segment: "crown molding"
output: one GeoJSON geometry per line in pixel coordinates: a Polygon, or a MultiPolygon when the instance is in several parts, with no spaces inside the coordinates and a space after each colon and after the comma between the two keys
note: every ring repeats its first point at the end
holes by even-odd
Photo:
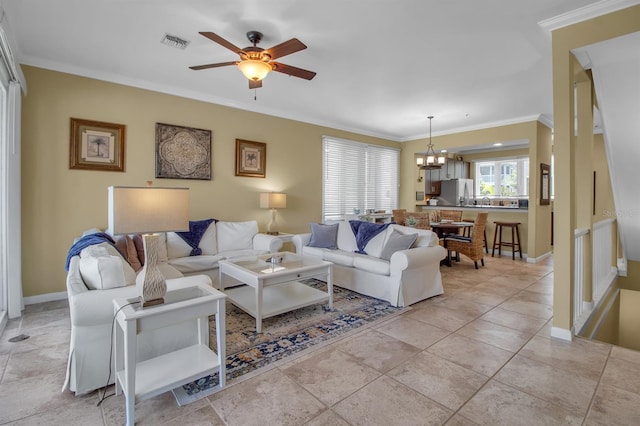
{"type": "Polygon", "coordinates": [[[565,27],[600,16],[620,10],[640,3],[638,0],[603,0],[557,16],[540,21],[538,25],[550,33],[557,29],[565,27]]]}
{"type": "MultiPolygon", "coordinates": [[[[497,121],[470,126],[451,129],[440,132],[433,132],[431,136],[441,136],[472,131],[483,130],[492,128],[524,123],[534,121],[540,121],[547,126],[547,122],[540,119],[544,116],[541,114],[539,115],[533,115],[497,121]]],[[[425,139],[429,137],[428,133],[424,134],[420,134],[400,139],[400,142],[407,142],[421,139],[425,139]]]]}
{"type": "Polygon", "coordinates": [[[547,114],[540,114],[539,118],[538,116],[538,121],[547,127],[553,130],[553,119],[552,115],[550,116],[547,114]]]}
{"type": "MultiPolygon", "coordinates": [[[[20,62],[25,65],[68,74],[156,92],[214,104],[237,109],[305,123],[366,136],[383,139],[395,142],[406,142],[429,137],[429,133],[403,137],[396,134],[373,132],[371,130],[340,125],[334,122],[320,120],[275,109],[232,102],[224,98],[209,95],[205,95],[201,92],[187,90],[174,86],[161,85],[144,80],[136,79],[113,73],[103,72],[98,72],[80,67],[76,67],[54,61],[48,61],[29,56],[23,56],[20,62]]],[[[534,121],[539,121],[552,128],[552,122],[544,118],[546,115],[540,114],[497,121],[470,126],[451,129],[441,132],[434,132],[431,136],[439,136],[464,132],[480,130],[534,121]]]]}
{"type": "Polygon", "coordinates": [[[224,98],[210,95],[206,95],[201,92],[188,90],[175,86],[170,86],[158,84],[144,80],[129,77],[118,74],[106,72],[99,72],[85,68],[72,66],[54,61],[50,61],[28,56],[22,56],[20,63],[26,65],[44,69],[127,86],[214,104],[237,109],[305,123],[366,136],[378,138],[401,143],[401,138],[396,134],[373,132],[371,130],[341,125],[334,122],[319,120],[300,114],[294,114],[274,108],[267,108],[257,105],[234,102],[224,98]]]}

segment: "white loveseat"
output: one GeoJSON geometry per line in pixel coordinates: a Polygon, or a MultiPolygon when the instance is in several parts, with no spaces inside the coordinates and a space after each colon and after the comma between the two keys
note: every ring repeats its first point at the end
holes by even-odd
{"type": "Polygon", "coordinates": [[[443,293],[442,280],[440,270],[440,261],[446,257],[446,250],[438,245],[438,236],[431,231],[413,228],[392,224],[369,241],[364,248],[365,254],[356,253],[357,247],[356,238],[348,221],[339,221],[338,226],[336,249],[310,247],[311,233],[295,235],[293,239],[297,253],[309,256],[315,256],[334,263],[333,274],[333,283],[356,292],[384,300],[395,306],[407,306],[417,302],[443,293]],[[380,257],[394,230],[404,235],[419,234],[411,248],[395,251],[388,261],[380,257]]]}
{"type": "MultiPolygon", "coordinates": [[[[136,298],[140,293],[135,284],[136,273],[126,260],[132,253],[120,255],[114,247],[105,242],[98,245],[110,250],[107,261],[120,260],[122,270],[114,274],[108,273],[90,257],[95,254],[97,245],[93,245],[70,258],[66,283],[71,317],[71,338],[67,374],[63,390],[68,388],[77,394],[84,394],[114,382],[114,371],[109,369],[111,334],[114,310],[112,300],[118,298],[136,298]]],[[[212,285],[213,281],[218,279],[218,260],[279,251],[283,242],[278,238],[258,233],[257,222],[245,222],[220,222],[210,225],[200,241],[200,248],[204,254],[197,256],[188,256],[192,248],[178,236],[172,233],[162,234],[158,265],[167,282],[167,289],[172,290],[201,284],[212,285]]],[[[197,341],[195,322],[187,322],[144,333],[138,338],[138,360],[143,360],[187,346],[197,341]]]]}

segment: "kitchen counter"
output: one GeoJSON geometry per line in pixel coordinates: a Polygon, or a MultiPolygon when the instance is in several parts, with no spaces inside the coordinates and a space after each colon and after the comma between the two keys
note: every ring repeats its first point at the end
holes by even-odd
{"type": "Polygon", "coordinates": [[[480,205],[460,206],[448,206],[438,205],[434,206],[425,204],[416,204],[416,207],[424,209],[425,207],[429,209],[438,210],[453,210],[474,211],[485,211],[489,212],[494,211],[503,211],[517,213],[524,213],[528,212],[528,208],[519,207],[499,206],[484,206],[480,205]]]}
{"type": "MultiPolygon", "coordinates": [[[[487,212],[488,216],[486,226],[487,243],[489,248],[489,257],[491,254],[495,230],[495,221],[508,222],[519,222],[519,226],[521,247],[524,255],[528,252],[529,229],[528,224],[528,208],[521,208],[502,206],[483,206],[479,205],[473,206],[431,206],[423,204],[416,204],[416,211],[420,211],[435,212],[439,210],[461,210],[463,213],[463,220],[472,220],[481,212],[487,212]]],[[[410,216],[409,211],[406,216],[410,216]]],[[[509,236],[505,239],[509,240],[509,236]]]]}

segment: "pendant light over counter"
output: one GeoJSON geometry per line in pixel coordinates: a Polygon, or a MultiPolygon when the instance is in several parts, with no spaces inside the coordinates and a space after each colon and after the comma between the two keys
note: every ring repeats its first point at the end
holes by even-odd
{"type": "Polygon", "coordinates": [[[418,157],[416,161],[418,168],[423,169],[421,170],[439,169],[445,164],[446,158],[441,151],[440,155],[436,155],[433,148],[432,137],[432,120],[435,116],[428,116],[430,128],[429,137],[429,142],[427,145],[427,151],[423,157],[418,157]]]}

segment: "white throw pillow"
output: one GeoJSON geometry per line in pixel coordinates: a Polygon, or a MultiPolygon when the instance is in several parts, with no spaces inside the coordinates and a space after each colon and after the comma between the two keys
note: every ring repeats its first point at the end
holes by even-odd
{"type": "Polygon", "coordinates": [[[214,220],[209,226],[205,232],[199,244],[199,246],[202,251],[202,255],[216,255],[218,251],[217,236],[217,225],[214,220]]]}
{"type": "Polygon", "coordinates": [[[388,229],[385,229],[385,231],[379,233],[369,240],[365,246],[364,250],[368,255],[373,256],[380,259],[384,245],[387,238],[387,233],[388,229]]]}
{"type": "MultiPolygon", "coordinates": [[[[176,232],[166,232],[166,242],[168,259],[175,259],[185,257],[189,257],[192,250],[191,246],[181,237],[176,232]]],[[[216,224],[214,220],[208,227],[204,234],[203,234],[198,246],[201,250],[203,255],[213,255],[217,254],[216,228],[216,224]]]]}
{"type": "Polygon", "coordinates": [[[174,232],[168,232],[166,235],[167,239],[166,243],[168,256],[169,259],[173,259],[185,257],[189,257],[192,249],[191,246],[182,239],[179,235],[174,232]]]}
{"type": "Polygon", "coordinates": [[[338,250],[339,249],[350,252],[356,252],[357,248],[356,238],[350,225],[348,221],[338,221],[339,225],[337,241],[338,250]]]}
{"type": "Polygon", "coordinates": [[[95,244],[81,250],[79,266],[82,278],[89,289],[99,290],[120,287],[130,285],[135,283],[136,273],[128,263],[113,246],[108,243],[95,244]]]}
{"type": "Polygon", "coordinates": [[[218,222],[216,226],[218,239],[218,252],[222,253],[233,250],[249,250],[253,248],[253,238],[258,232],[257,221],[247,221],[245,222],[218,222]]]}

